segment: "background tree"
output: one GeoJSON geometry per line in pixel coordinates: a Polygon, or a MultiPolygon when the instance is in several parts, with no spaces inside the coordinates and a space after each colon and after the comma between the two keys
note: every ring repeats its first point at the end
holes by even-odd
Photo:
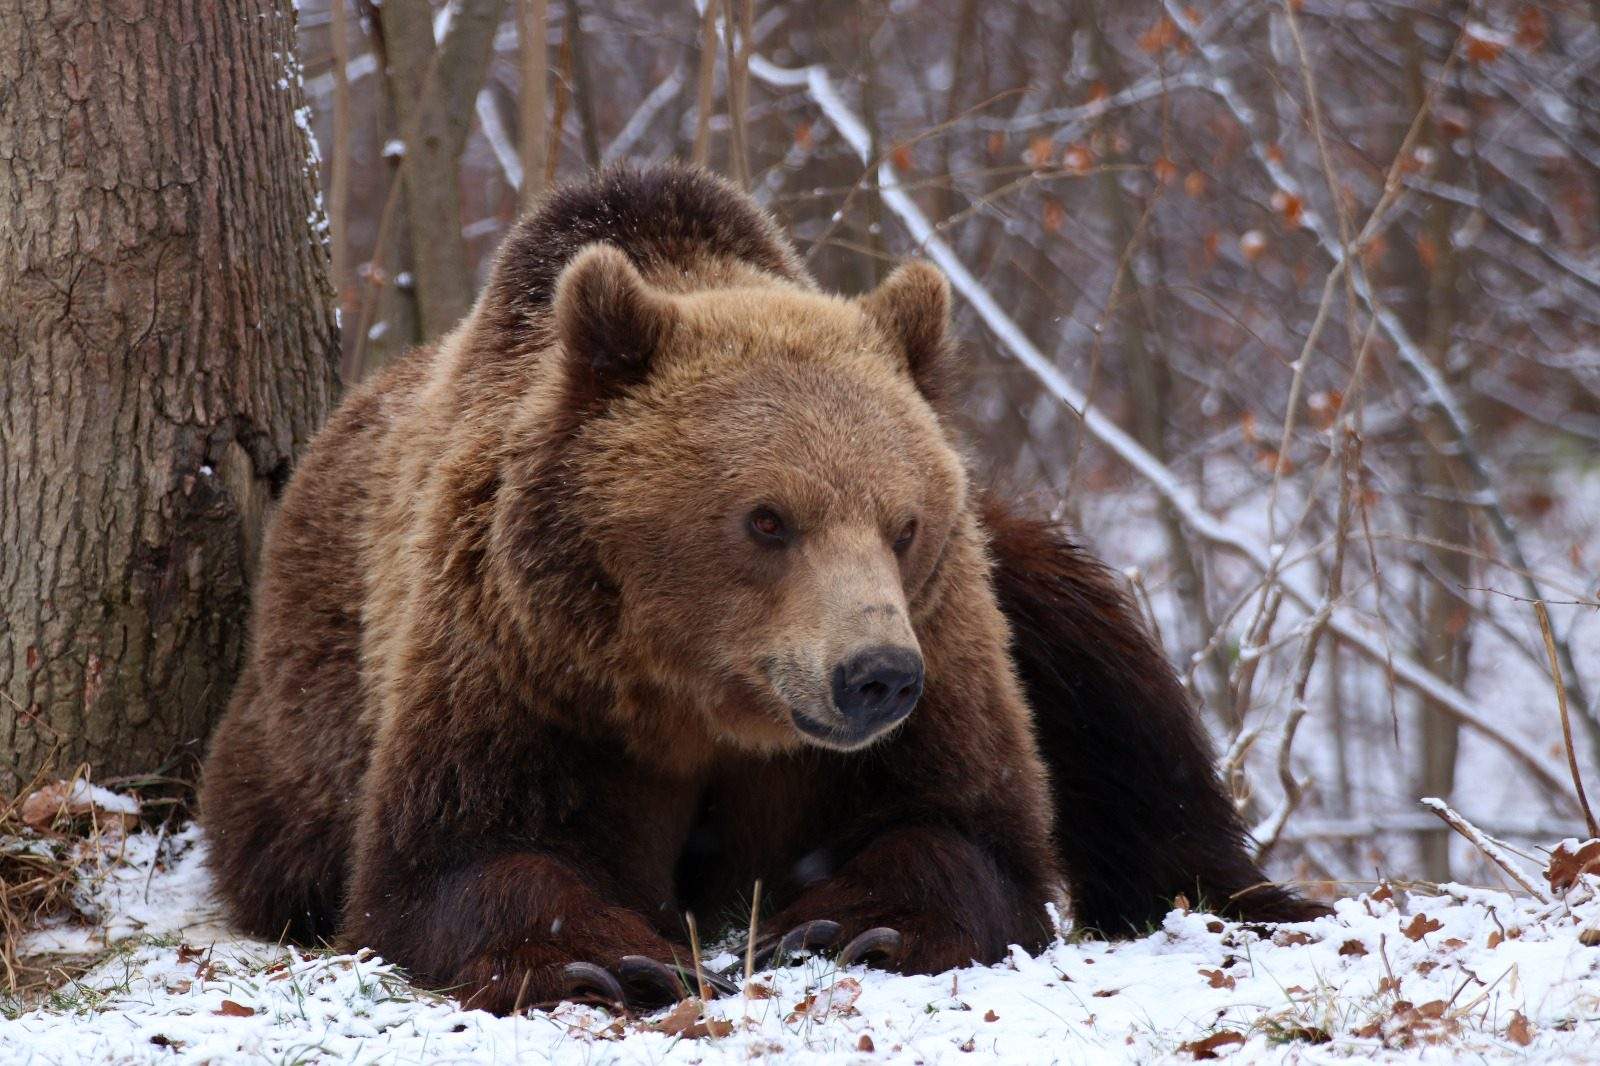
{"type": "Polygon", "coordinates": [[[192,752],[228,698],[243,649],[249,578],[272,499],[336,395],[338,346],[308,110],[303,107],[291,0],[122,0],[115,4],[25,1],[0,6],[0,426],[0,741],[8,758],[0,777],[26,776],[47,756],[92,762],[98,777],[156,770],[192,752]]]}

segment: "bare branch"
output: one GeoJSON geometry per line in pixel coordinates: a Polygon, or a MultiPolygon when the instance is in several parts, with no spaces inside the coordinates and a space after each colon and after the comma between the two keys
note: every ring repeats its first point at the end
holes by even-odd
{"type": "Polygon", "coordinates": [[[1536,899],[1543,903],[1554,902],[1548,892],[1507,853],[1441,799],[1429,797],[1419,801],[1470,842],[1515,882],[1536,899]]]}

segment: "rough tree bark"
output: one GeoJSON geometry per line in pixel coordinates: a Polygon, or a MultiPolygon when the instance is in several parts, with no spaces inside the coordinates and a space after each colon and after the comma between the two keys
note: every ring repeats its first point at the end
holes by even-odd
{"type": "Polygon", "coordinates": [[[152,770],[195,748],[225,703],[242,655],[249,575],[273,494],[327,412],[338,385],[336,327],[309,132],[295,62],[295,25],[290,0],[134,0],[82,5],[25,0],[0,6],[0,315],[0,745],[0,789],[28,774],[53,752],[60,763],[90,761],[99,777],[152,770]]]}

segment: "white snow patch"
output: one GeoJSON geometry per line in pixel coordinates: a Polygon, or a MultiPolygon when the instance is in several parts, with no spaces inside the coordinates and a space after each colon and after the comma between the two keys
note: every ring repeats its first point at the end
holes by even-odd
{"type": "Polygon", "coordinates": [[[193,826],[165,838],[144,832],[127,838],[122,861],[96,878],[90,890],[107,921],[94,933],[60,926],[35,935],[27,950],[79,951],[112,943],[122,950],[46,1004],[0,1022],[0,1063],[312,1062],[395,1063],[538,1061],[556,1063],[971,1063],[976,1061],[1092,1063],[1194,1061],[1183,1044],[1234,1031],[1243,1041],[1218,1046],[1218,1055],[1240,1063],[1358,1061],[1433,1063],[1461,1058],[1549,1062],[1591,1059],[1600,1033],[1600,948],[1583,946],[1579,932],[1600,922],[1593,884],[1573,891],[1580,902],[1542,906],[1498,892],[1447,886],[1448,895],[1340,901],[1335,917],[1299,926],[1252,930],[1199,913],[1172,912],[1157,931],[1133,942],[1057,942],[1036,957],[1016,948],[1004,963],[934,976],[900,976],[814,961],[757,975],[767,994],[714,1001],[707,1014],[732,1024],[728,1036],[680,1039],[596,1009],[571,1005],[517,1019],[496,1018],[410,987],[395,969],[367,951],[339,956],[238,938],[224,927],[203,866],[204,838],[193,826]]]}

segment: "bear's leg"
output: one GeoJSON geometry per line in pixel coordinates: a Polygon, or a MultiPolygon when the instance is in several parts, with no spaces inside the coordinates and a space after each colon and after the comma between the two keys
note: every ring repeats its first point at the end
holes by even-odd
{"type": "Polygon", "coordinates": [[[207,834],[208,864],[236,925],[262,939],[311,943],[334,936],[343,876],[345,827],[331,822],[292,791],[297,781],[272,764],[276,748],[260,724],[259,692],[250,668],[236,690],[233,707],[217,729],[206,765],[200,801],[201,813],[207,834]]]}
{"type": "Polygon", "coordinates": [[[1039,747],[1052,776],[1057,841],[1077,924],[1112,936],[1141,931],[1159,922],[1177,896],[1243,919],[1275,921],[1307,920],[1330,911],[1269,882],[1246,848],[1244,828],[1217,775],[1213,753],[1195,711],[1171,667],[1104,566],[1083,553],[1054,524],[1016,514],[1002,500],[987,498],[982,521],[989,534],[998,599],[1013,632],[1013,655],[1032,710],[1039,747]]]}
{"type": "Polygon", "coordinates": [[[405,968],[423,985],[449,991],[467,1005],[500,1013],[586,994],[643,1005],[678,999],[684,990],[672,967],[694,962],[666,931],[678,928],[672,869],[694,813],[694,792],[632,760],[621,745],[545,725],[520,705],[462,675],[419,670],[393,698],[399,706],[381,728],[365,781],[340,941],[346,948],[368,947],[405,968]]]}

